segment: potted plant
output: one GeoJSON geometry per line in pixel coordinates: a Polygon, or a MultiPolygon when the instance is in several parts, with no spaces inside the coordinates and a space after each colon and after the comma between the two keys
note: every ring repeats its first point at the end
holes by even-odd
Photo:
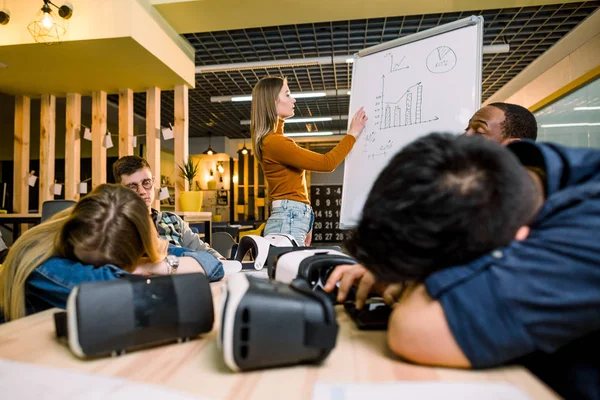
{"type": "Polygon", "coordinates": [[[180,203],[182,211],[186,211],[197,212],[201,211],[203,200],[203,193],[200,191],[193,191],[193,184],[194,178],[199,174],[199,162],[194,164],[192,159],[190,157],[182,166],[178,165],[180,171],[180,175],[188,182],[189,187],[188,191],[180,191],[180,203]]]}

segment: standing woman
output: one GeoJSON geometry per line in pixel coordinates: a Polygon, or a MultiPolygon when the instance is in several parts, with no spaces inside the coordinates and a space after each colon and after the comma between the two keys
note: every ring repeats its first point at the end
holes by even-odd
{"type": "Polygon", "coordinates": [[[332,172],[341,163],[352,148],[365,125],[367,117],[362,107],[354,115],[348,133],[332,150],[324,155],[301,148],[290,138],[283,135],[284,120],[294,115],[295,99],[291,96],[286,77],[265,77],[258,82],[252,91],[251,118],[251,134],[255,155],[261,164],[268,183],[272,209],[264,231],[264,235],[276,233],[292,234],[300,246],[310,245],[314,215],[308,196],[305,171],[332,172]]]}

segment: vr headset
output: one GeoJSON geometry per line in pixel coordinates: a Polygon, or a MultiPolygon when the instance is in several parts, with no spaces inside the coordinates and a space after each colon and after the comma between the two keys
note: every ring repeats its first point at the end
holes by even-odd
{"type": "MultiPolygon", "coordinates": [[[[346,264],[356,264],[357,261],[337,250],[325,249],[303,249],[305,250],[292,251],[281,254],[275,259],[275,265],[273,269],[273,278],[277,281],[285,283],[289,283],[296,279],[300,279],[306,282],[310,290],[324,293],[323,288],[334,268],[339,265],[346,264]]],[[[334,303],[337,296],[337,289],[327,295],[334,303]]]]}
{"type": "Polygon", "coordinates": [[[214,319],[213,304],[210,286],[204,274],[199,273],[154,277],[150,278],[132,275],[117,280],[82,283],[74,288],[68,298],[66,312],[55,313],[56,334],[58,338],[66,338],[71,351],[77,356],[82,358],[106,355],[117,355],[133,349],[175,341],[183,341],[211,331],[214,319]]]}
{"type": "Polygon", "coordinates": [[[335,312],[332,304],[324,295],[311,291],[306,282],[301,280],[295,281],[290,285],[247,276],[243,273],[229,277],[221,298],[221,320],[218,336],[218,345],[222,352],[226,364],[232,371],[241,371],[302,363],[318,363],[324,360],[335,346],[338,329],[335,312]]]}
{"type": "Polygon", "coordinates": [[[242,264],[242,269],[248,269],[261,270],[266,264],[271,249],[281,247],[288,247],[297,248],[298,244],[293,236],[286,234],[269,234],[264,237],[255,235],[247,235],[241,238],[239,242],[237,251],[234,259],[238,261],[242,264]]]}

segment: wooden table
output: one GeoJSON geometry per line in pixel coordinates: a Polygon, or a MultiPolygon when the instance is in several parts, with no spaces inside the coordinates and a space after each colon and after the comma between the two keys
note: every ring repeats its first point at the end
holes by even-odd
{"type": "Polygon", "coordinates": [[[9,213],[7,214],[0,214],[0,224],[13,224],[13,244],[20,234],[21,229],[20,224],[39,224],[41,220],[41,213],[25,214],[24,213],[20,214],[9,213]]]}
{"type": "MultiPolygon", "coordinates": [[[[316,381],[343,382],[422,381],[488,381],[509,383],[519,388],[533,399],[559,399],[554,393],[522,367],[509,367],[479,372],[417,366],[399,360],[391,355],[385,344],[385,332],[357,330],[342,308],[338,307],[338,321],[340,329],[336,348],[321,366],[298,366],[242,373],[232,373],[226,366],[216,344],[216,325],[211,333],[187,343],[173,344],[137,351],[117,357],[83,361],[73,356],[67,347],[55,340],[53,320],[52,316],[56,309],[40,313],[15,321],[0,326],[0,358],[108,376],[119,377],[139,382],[146,382],[197,395],[221,399],[243,400],[247,399],[264,400],[268,399],[307,400],[311,398],[313,385],[316,381]]],[[[211,283],[214,304],[217,308],[223,282],[211,283]]],[[[215,308],[216,316],[220,310],[215,308]]],[[[56,382],[60,385],[68,383],[56,382]]]]}
{"type": "Polygon", "coordinates": [[[172,212],[180,216],[185,221],[189,223],[193,223],[204,222],[204,229],[205,239],[204,241],[210,245],[212,244],[211,240],[212,226],[212,212],[190,212],[174,211],[172,212]]]}

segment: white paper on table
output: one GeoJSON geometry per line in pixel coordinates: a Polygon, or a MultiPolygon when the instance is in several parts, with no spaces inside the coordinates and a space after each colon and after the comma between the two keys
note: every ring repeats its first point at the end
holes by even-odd
{"type": "Polygon", "coordinates": [[[105,147],[108,149],[113,147],[113,142],[110,134],[107,134],[105,137],[105,147]]]}
{"type": "Polygon", "coordinates": [[[169,198],[170,196],[169,192],[167,187],[161,187],[159,194],[159,200],[164,200],[169,198]]]}
{"type": "Polygon", "coordinates": [[[87,127],[85,127],[84,132],[83,138],[86,140],[91,141],[92,141],[92,137],[90,129],[87,127]]]}
{"type": "Polygon", "coordinates": [[[95,400],[103,399],[120,400],[131,400],[135,399],[152,400],[208,400],[207,397],[197,396],[165,388],[155,385],[138,383],[120,378],[115,378],[49,367],[6,360],[0,360],[0,385],[3,398],[23,400],[28,399],[43,400],[66,399],[95,400]]]}
{"type": "Polygon", "coordinates": [[[173,139],[174,136],[172,128],[162,128],[162,134],[164,139],[166,140],[173,139]]]}
{"type": "Polygon", "coordinates": [[[79,193],[82,194],[86,194],[87,192],[87,183],[85,182],[83,182],[79,184],[79,193]]]}
{"type": "Polygon", "coordinates": [[[62,191],[62,184],[55,183],[54,186],[54,195],[61,195],[62,191]]]}
{"type": "Polygon", "coordinates": [[[459,382],[451,382],[432,381],[428,382],[392,382],[370,383],[332,383],[316,382],[313,391],[312,400],[353,400],[376,399],[403,400],[413,399],[426,400],[432,399],[457,400],[532,400],[528,396],[514,386],[505,383],[459,382]]]}
{"type": "Polygon", "coordinates": [[[38,177],[34,175],[30,175],[28,178],[28,182],[29,186],[34,187],[38,178],[38,177]]]}

